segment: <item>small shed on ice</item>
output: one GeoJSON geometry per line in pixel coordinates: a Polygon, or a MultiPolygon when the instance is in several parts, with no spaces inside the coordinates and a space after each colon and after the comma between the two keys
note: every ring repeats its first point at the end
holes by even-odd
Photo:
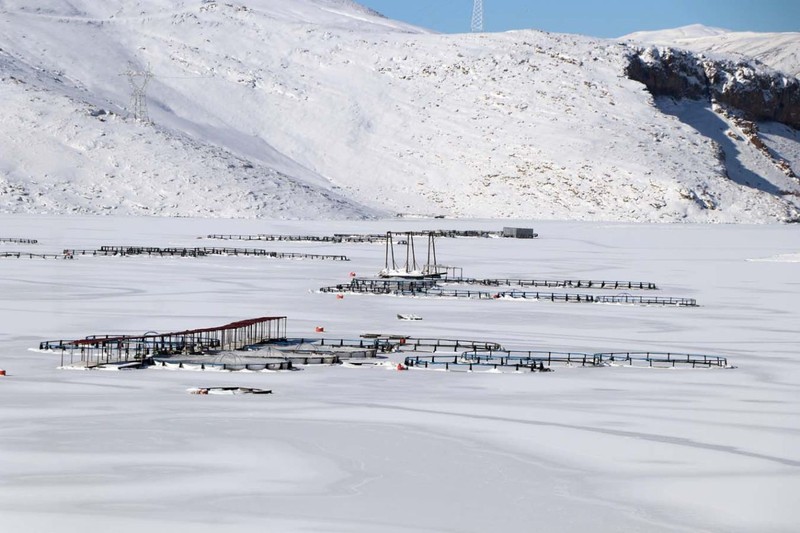
{"type": "Polygon", "coordinates": [[[538,234],[534,233],[533,228],[506,227],[504,227],[502,232],[503,237],[512,238],[529,239],[534,238],[538,236],[538,234]]]}

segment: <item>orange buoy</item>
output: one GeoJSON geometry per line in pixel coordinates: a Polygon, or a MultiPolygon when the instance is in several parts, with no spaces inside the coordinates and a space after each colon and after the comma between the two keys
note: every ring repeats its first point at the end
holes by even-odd
{"type": "Polygon", "coordinates": [[[0,369],[0,376],[4,376],[6,375],[6,371],[2,369],[0,369]]]}
{"type": "Polygon", "coordinates": [[[350,272],[349,275],[351,277],[356,277],[356,272],[350,272]]]}
{"type": "Polygon", "coordinates": [[[324,327],[318,326],[315,328],[315,332],[319,333],[324,332],[324,327]]]}

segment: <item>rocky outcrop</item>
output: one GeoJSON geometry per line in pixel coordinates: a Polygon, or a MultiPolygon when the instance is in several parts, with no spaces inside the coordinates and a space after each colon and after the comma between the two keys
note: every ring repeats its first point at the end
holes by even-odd
{"type": "Polygon", "coordinates": [[[685,98],[697,100],[706,99],[740,111],[746,119],[753,121],[776,121],[800,130],[800,83],[798,79],[742,61],[737,62],[712,59],[686,51],[670,48],[647,47],[635,49],[629,54],[626,75],[631,79],[643,83],[654,96],[668,96],[678,99],[685,98]]]}
{"type": "Polygon", "coordinates": [[[628,65],[626,69],[626,74],[630,79],[643,83],[653,96],[667,96],[678,99],[686,98],[697,100],[710,98],[710,84],[703,67],[690,53],[672,49],[661,49],[654,47],[642,49],[637,49],[628,56],[628,65]]]}
{"type": "MultiPolygon", "coordinates": [[[[797,179],[797,175],[794,172],[789,162],[773,153],[759,136],[759,131],[758,124],[741,116],[741,113],[727,109],[715,102],[712,109],[717,113],[723,116],[729,121],[735,125],[741,133],[747,140],[751,144],[767,159],[773,163],[776,167],[788,177],[797,179]]],[[[728,131],[728,135],[737,135],[731,131],[728,131]]]]}

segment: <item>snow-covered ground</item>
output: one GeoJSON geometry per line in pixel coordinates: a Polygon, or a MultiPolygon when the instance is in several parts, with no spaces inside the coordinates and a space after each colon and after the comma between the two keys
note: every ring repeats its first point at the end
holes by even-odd
{"type": "MultiPolygon", "coordinates": [[[[478,301],[319,294],[316,288],[347,280],[349,271],[368,276],[383,267],[383,247],[363,244],[263,243],[268,249],[344,253],[353,259],[349,264],[236,257],[179,258],[79,257],[71,261],[0,259],[0,365],[9,375],[0,378],[0,507],[3,531],[248,531],[479,532],[490,531],[795,531],[800,517],[800,375],[797,302],[800,297],[797,229],[790,226],[706,225],[643,225],[515,221],[512,225],[534,225],[539,240],[489,239],[439,240],[440,261],[465,268],[465,275],[638,280],[658,282],[661,295],[697,297],[699,309],[485,300],[478,301]],[[41,340],[78,337],[93,333],[138,333],[220,325],[240,318],[287,314],[290,336],[312,336],[319,325],[332,337],[352,337],[368,332],[494,340],[509,347],[567,349],[584,351],[662,349],[727,355],[737,369],[562,368],[552,373],[508,374],[386,370],[382,368],[313,367],[286,373],[211,373],[158,370],[109,372],[58,370],[59,356],[30,350],[41,340]],[[269,396],[195,396],[187,388],[232,385],[273,389],[269,396]],[[422,321],[398,321],[397,313],[420,315],[422,321]]],[[[197,237],[212,233],[329,233],[454,227],[499,230],[507,221],[390,220],[363,222],[297,222],[99,217],[38,217],[2,215],[0,237],[39,238],[37,246],[0,243],[0,251],[53,252],[111,244],[196,246],[209,243],[197,237]]]]}
{"type": "MultiPolygon", "coordinates": [[[[25,0],[0,0],[0,95],[5,103],[0,129],[0,211],[22,213],[96,213],[320,219],[397,213],[458,216],[669,222],[771,222],[797,219],[800,182],[787,180],[784,171],[731,128],[726,141],[728,159],[721,159],[717,136],[727,134],[728,125],[710,134],[661,111],[642,85],[624,76],[631,47],[615,41],[531,31],[496,34],[438,35],[378,16],[352,2],[329,0],[253,0],[237,3],[166,0],[44,0],[33,7],[25,0]],[[124,72],[149,66],[154,75],[146,93],[154,128],[126,119],[132,92],[124,72]],[[753,186],[728,177],[727,162],[761,177],[753,186]]],[[[768,146],[798,172],[798,141],[794,131],[768,146]]]]}

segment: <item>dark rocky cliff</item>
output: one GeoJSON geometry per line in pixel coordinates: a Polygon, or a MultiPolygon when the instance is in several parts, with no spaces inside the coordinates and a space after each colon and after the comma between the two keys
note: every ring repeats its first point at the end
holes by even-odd
{"type": "Polygon", "coordinates": [[[654,96],[668,96],[678,99],[685,98],[697,100],[706,99],[740,111],[746,119],[754,121],[776,121],[800,130],[800,81],[796,78],[776,72],[763,69],[742,61],[737,62],[714,60],[680,49],[648,47],[635,49],[630,53],[626,74],[631,79],[643,83],[654,96]]]}

